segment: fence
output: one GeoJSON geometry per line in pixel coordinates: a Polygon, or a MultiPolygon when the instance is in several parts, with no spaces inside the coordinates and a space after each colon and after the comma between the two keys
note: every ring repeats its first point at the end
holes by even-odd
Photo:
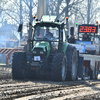
{"type": "Polygon", "coordinates": [[[19,51],[23,51],[23,49],[19,49],[11,48],[0,48],[0,53],[2,54],[6,54],[6,65],[8,65],[10,60],[10,55],[14,53],[15,52],[19,51]]]}

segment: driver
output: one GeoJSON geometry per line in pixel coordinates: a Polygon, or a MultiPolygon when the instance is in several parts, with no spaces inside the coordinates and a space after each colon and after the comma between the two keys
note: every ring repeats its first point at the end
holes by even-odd
{"type": "Polygon", "coordinates": [[[53,37],[53,35],[49,30],[47,27],[46,32],[46,36],[53,37]]]}

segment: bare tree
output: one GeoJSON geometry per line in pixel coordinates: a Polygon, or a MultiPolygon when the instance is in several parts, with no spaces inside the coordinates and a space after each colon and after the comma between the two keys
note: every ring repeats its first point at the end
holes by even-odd
{"type": "Polygon", "coordinates": [[[14,24],[19,24],[19,23],[24,21],[25,22],[32,22],[33,13],[35,16],[36,12],[36,9],[34,12],[33,9],[37,6],[36,3],[37,0],[16,0],[10,1],[6,0],[4,1],[8,1],[8,2],[4,8],[4,3],[2,6],[2,11],[4,11],[5,15],[5,17],[8,21],[10,17],[11,20],[9,21],[13,23],[12,24],[16,23],[14,24]]]}
{"type": "Polygon", "coordinates": [[[34,21],[33,20],[33,15],[35,15],[36,14],[37,0],[10,0],[12,1],[8,0],[10,1],[6,0],[1,0],[0,8],[0,12],[2,16],[1,20],[0,21],[2,21],[3,24],[4,20],[5,20],[10,24],[12,24],[16,32],[17,35],[18,33],[17,32],[18,26],[20,23],[24,23],[22,24],[27,23],[34,21]]]}
{"type": "MultiPolygon", "coordinates": [[[[60,20],[63,21],[64,21],[65,17],[69,17],[69,26],[75,26],[75,24],[76,22],[80,24],[90,23],[94,23],[97,18],[98,18],[99,14],[100,7],[99,7],[98,3],[100,0],[47,0],[47,5],[48,9],[47,10],[47,14],[57,15],[60,20]]],[[[14,0],[10,1],[6,0],[1,0],[0,5],[0,15],[3,15],[0,18],[1,18],[0,21],[1,22],[3,23],[5,19],[6,20],[9,21],[7,22],[13,24],[15,27],[17,24],[17,27],[19,23],[26,23],[31,22],[33,21],[33,17],[36,13],[36,12],[38,13],[36,9],[37,9],[37,4],[38,0],[14,0]]]]}
{"type": "MultiPolygon", "coordinates": [[[[49,0],[48,13],[50,14],[57,15],[60,20],[63,21],[64,21],[65,17],[69,17],[69,22],[68,20],[69,24],[69,27],[73,26],[76,27],[75,24],[75,23],[82,24],[95,24],[95,22],[98,18],[99,14],[100,16],[99,11],[100,9],[99,4],[98,2],[100,1],[100,0],[49,0]]],[[[76,28],[75,28],[76,30],[78,29],[76,28]]]]}
{"type": "Polygon", "coordinates": [[[99,3],[100,0],[88,0],[87,7],[87,24],[91,23],[89,24],[95,24],[96,20],[97,18],[98,20],[97,16],[98,18],[97,14],[98,15],[100,9],[98,1],[99,3]]]}

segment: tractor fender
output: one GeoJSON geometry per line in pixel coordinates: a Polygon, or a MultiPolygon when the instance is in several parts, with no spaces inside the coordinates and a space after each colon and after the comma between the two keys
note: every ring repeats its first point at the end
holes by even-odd
{"type": "MultiPolygon", "coordinates": [[[[68,44],[66,52],[66,54],[72,52],[75,47],[76,49],[76,47],[70,44],[68,44]]],[[[77,55],[79,58],[79,50],[75,49],[77,50],[77,55]]]]}
{"type": "Polygon", "coordinates": [[[75,46],[68,44],[67,48],[66,53],[68,52],[72,52],[74,50],[72,49],[76,47],[75,46]]]}
{"type": "Polygon", "coordinates": [[[66,50],[69,44],[69,43],[64,42],[63,44],[62,51],[65,55],[66,51],[66,50]]]}

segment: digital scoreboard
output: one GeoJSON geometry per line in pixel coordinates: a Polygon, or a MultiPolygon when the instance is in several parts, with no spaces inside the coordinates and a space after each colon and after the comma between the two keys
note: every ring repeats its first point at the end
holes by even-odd
{"type": "Polygon", "coordinates": [[[78,28],[78,33],[98,33],[98,26],[87,24],[83,24],[85,25],[79,25],[78,28]]]}

